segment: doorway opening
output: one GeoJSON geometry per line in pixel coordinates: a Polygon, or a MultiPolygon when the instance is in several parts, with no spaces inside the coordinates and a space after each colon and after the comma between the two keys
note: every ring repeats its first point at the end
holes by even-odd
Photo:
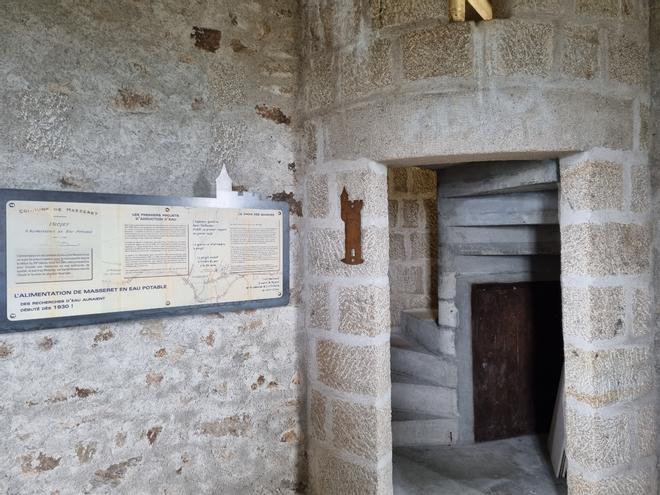
{"type": "Polygon", "coordinates": [[[559,281],[540,282],[476,284],[472,286],[472,325],[474,412],[474,442],[483,442],[534,434],[547,435],[550,430],[562,367],[563,345],[561,321],[561,291],[559,281]]]}
{"type": "MultiPolygon", "coordinates": [[[[434,169],[436,189],[436,237],[431,247],[406,241],[403,260],[396,248],[402,226],[390,203],[391,258],[390,263],[391,306],[394,310],[391,354],[394,485],[396,494],[439,493],[465,494],[520,493],[566,494],[565,481],[556,477],[549,458],[547,436],[553,417],[563,359],[561,314],[559,217],[558,212],[558,164],[555,160],[469,163],[434,169]],[[402,308],[396,265],[405,266],[423,254],[427,263],[436,263],[421,273],[436,273],[436,303],[402,308]]],[[[401,174],[401,170],[390,169],[391,175],[401,174]]]]}

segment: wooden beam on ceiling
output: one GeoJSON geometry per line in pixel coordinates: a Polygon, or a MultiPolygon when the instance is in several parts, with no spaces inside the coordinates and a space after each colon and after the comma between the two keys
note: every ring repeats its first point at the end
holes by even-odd
{"type": "MultiPolygon", "coordinates": [[[[450,20],[457,22],[461,22],[465,21],[465,16],[466,8],[465,4],[466,0],[449,0],[450,20]]],[[[489,0],[467,0],[482,19],[487,20],[492,20],[492,7],[489,0]]]]}
{"type": "Polygon", "coordinates": [[[492,11],[492,7],[489,0],[467,0],[470,4],[481,17],[482,19],[487,20],[492,20],[493,15],[492,11]]]}

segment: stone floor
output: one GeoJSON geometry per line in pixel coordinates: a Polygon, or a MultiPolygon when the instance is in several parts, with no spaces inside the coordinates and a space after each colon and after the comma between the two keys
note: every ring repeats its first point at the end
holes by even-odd
{"type": "Polygon", "coordinates": [[[454,447],[398,448],[394,450],[393,463],[394,495],[563,495],[567,493],[565,483],[554,478],[547,452],[545,438],[533,436],[525,436],[505,440],[454,447]]]}

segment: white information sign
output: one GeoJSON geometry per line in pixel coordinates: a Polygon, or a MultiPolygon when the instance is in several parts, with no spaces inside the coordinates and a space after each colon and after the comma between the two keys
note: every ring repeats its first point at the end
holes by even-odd
{"type": "Polygon", "coordinates": [[[15,200],[6,203],[6,283],[7,320],[14,321],[64,317],[278,298],[283,292],[282,211],[277,209],[206,208],[175,206],[53,202],[15,200]]]}

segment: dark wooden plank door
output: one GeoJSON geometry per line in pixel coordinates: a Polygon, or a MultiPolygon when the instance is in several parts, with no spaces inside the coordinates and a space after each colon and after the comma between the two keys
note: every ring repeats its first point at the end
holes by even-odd
{"type": "Polygon", "coordinates": [[[472,335],[475,441],[486,441],[534,433],[546,433],[549,429],[559,377],[563,361],[563,350],[561,320],[561,299],[559,282],[532,282],[528,283],[474,285],[472,289],[472,335]]]}

